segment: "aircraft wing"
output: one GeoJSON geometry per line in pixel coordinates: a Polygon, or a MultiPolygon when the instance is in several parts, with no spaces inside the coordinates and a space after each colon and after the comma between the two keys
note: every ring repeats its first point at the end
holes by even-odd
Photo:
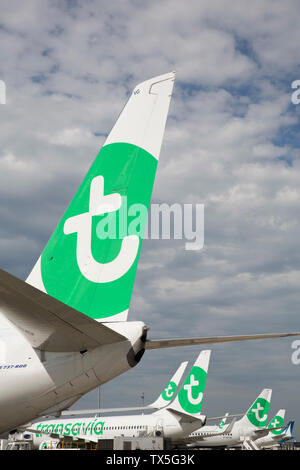
{"type": "Polygon", "coordinates": [[[206,421],[215,420],[219,420],[225,418],[233,418],[240,417],[244,415],[244,413],[239,413],[241,414],[230,414],[222,416],[214,417],[208,417],[207,416],[206,421]]]}
{"type": "Polygon", "coordinates": [[[66,410],[61,412],[61,416],[73,416],[84,415],[82,416],[91,415],[102,414],[118,412],[141,411],[146,410],[153,411],[154,408],[148,405],[145,406],[135,407],[108,408],[89,409],[79,410],[66,410]]]}
{"type": "Polygon", "coordinates": [[[55,352],[63,352],[82,351],[96,347],[126,340],[124,336],[114,331],[102,324],[59,301],[23,281],[0,269],[0,309],[7,319],[14,324],[27,339],[33,347],[41,350],[55,352]]]}
{"type": "Polygon", "coordinates": [[[207,344],[241,341],[251,340],[266,339],[285,337],[295,336],[299,336],[300,332],[290,332],[288,333],[282,333],[260,334],[243,335],[225,336],[204,337],[192,338],[163,339],[153,340],[147,339],[145,347],[146,350],[167,348],[189,346],[207,344]]]}
{"type": "MultiPolygon", "coordinates": [[[[84,410],[65,410],[61,412],[61,416],[73,416],[84,415],[82,416],[91,415],[102,414],[118,412],[141,411],[146,410],[153,411],[154,407],[150,405],[144,405],[146,406],[132,407],[110,408],[82,409],[84,410]]],[[[230,415],[214,417],[206,417],[206,421],[218,420],[227,417],[227,418],[238,417],[243,416],[242,412],[241,414],[230,415]]]]}

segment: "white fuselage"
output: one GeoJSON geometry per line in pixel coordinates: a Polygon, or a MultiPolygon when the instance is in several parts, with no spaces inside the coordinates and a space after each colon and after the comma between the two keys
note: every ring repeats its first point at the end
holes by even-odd
{"type": "Polygon", "coordinates": [[[259,447],[262,448],[266,448],[270,447],[277,446],[280,440],[281,441],[287,440],[291,437],[286,435],[286,433],[282,434],[276,435],[270,432],[268,435],[255,440],[255,444],[259,447]]]}
{"type": "MultiPolygon", "coordinates": [[[[113,439],[120,436],[128,437],[149,436],[162,436],[177,441],[181,439],[194,429],[199,426],[199,422],[190,422],[182,421],[180,417],[167,410],[161,410],[154,413],[146,415],[112,416],[107,417],[83,418],[65,419],[49,420],[37,423],[30,427],[38,430],[32,437],[34,447],[38,449],[41,444],[49,439],[45,433],[51,433],[60,434],[62,439],[65,437],[95,442],[105,439],[113,439]],[[44,431],[40,435],[38,431],[44,431]]],[[[204,415],[202,418],[204,423],[205,418],[204,415]]]]}
{"type": "Polygon", "coordinates": [[[14,429],[18,426],[24,424],[48,413],[60,411],[68,407],[84,394],[102,384],[125,372],[135,365],[132,359],[134,355],[143,349],[143,344],[140,340],[144,326],[143,322],[126,322],[106,325],[126,336],[127,341],[98,347],[84,353],[43,353],[33,348],[16,327],[0,314],[0,434],[14,429]]]}
{"type": "MultiPolygon", "coordinates": [[[[199,435],[203,436],[207,436],[209,437],[212,433],[213,435],[220,434],[224,431],[219,426],[215,425],[209,426],[210,425],[206,425],[202,427],[191,433],[190,433],[188,437],[196,437],[199,435]]],[[[192,443],[188,444],[189,447],[194,445],[195,444],[191,442],[192,443]]],[[[214,436],[217,437],[219,436],[214,436]]]]}
{"type": "Polygon", "coordinates": [[[255,432],[254,432],[256,428],[252,427],[243,426],[237,421],[233,426],[232,430],[227,434],[222,434],[225,429],[221,430],[216,427],[212,426],[206,426],[190,434],[192,438],[199,436],[199,441],[193,441],[193,446],[208,447],[222,447],[233,446],[241,444],[241,438],[246,437],[250,438],[255,437],[255,432]],[[217,431],[221,435],[215,435],[217,431]],[[215,434],[211,437],[210,434],[215,434]]]}

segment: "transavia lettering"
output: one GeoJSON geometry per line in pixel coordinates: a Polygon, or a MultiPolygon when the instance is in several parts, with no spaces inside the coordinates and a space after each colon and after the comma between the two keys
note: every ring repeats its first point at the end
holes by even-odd
{"type": "MultiPolygon", "coordinates": [[[[46,433],[51,433],[60,434],[66,436],[78,436],[79,434],[84,436],[89,435],[91,436],[94,435],[98,436],[103,434],[103,428],[105,423],[104,421],[94,420],[86,424],[85,422],[65,423],[67,424],[60,423],[44,424],[40,423],[37,427],[37,431],[42,431],[46,433]]],[[[39,437],[42,435],[37,433],[35,437],[39,437]]]]}

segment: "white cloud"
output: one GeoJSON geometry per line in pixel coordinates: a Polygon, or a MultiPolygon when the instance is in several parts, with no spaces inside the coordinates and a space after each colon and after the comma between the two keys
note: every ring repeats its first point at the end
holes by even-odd
{"type": "MultiPolygon", "coordinates": [[[[92,138],[91,132],[83,129],[77,128],[67,128],[57,132],[55,135],[50,136],[49,141],[51,144],[58,145],[63,145],[71,147],[84,144],[92,138]]],[[[96,145],[96,138],[95,143],[96,145]]]]}

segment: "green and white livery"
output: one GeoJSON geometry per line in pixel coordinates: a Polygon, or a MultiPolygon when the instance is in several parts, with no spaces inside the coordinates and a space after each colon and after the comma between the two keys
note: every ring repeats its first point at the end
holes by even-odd
{"type": "Polygon", "coordinates": [[[205,426],[200,429],[195,431],[185,439],[185,443],[194,443],[190,445],[201,447],[218,447],[222,448],[225,447],[240,446],[243,442],[251,440],[254,441],[268,432],[265,427],[267,422],[269,409],[272,393],[272,389],[264,389],[256,399],[252,405],[240,419],[236,421],[236,414],[232,421],[227,426],[223,426],[221,430],[216,426],[205,426]]]}
{"type": "Polygon", "coordinates": [[[279,429],[283,426],[284,422],[285,414],[286,410],[282,409],[277,412],[277,413],[271,421],[268,426],[268,429],[270,429],[270,433],[271,433],[276,436],[282,434],[282,429],[279,429]]]}
{"type": "Polygon", "coordinates": [[[222,432],[224,429],[224,427],[226,423],[228,415],[230,414],[228,413],[227,412],[224,416],[224,418],[222,418],[218,426],[218,427],[222,432]]]}
{"type": "MultiPolygon", "coordinates": [[[[83,417],[48,420],[35,423],[30,427],[26,427],[26,434],[32,433],[32,437],[35,448],[39,448],[42,443],[48,443],[47,447],[65,437],[97,442],[102,439],[112,439],[122,435],[126,437],[149,436],[162,436],[171,439],[174,443],[179,442],[183,439],[185,435],[197,428],[204,425],[207,417],[199,413],[192,415],[173,405],[174,401],[170,404],[171,405],[149,414],[145,414],[110,416],[103,416],[95,418],[83,417]]],[[[209,359],[211,351],[202,351],[199,355],[188,376],[194,375],[195,367],[203,369],[207,372],[209,359]]],[[[182,375],[186,362],[179,369],[176,373],[175,381],[177,382],[177,376],[182,375]]],[[[194,384],[195,390],[195,394],[203,393],[204,389],[201,383],[201,392],[199,386],[194,384]]],[[[182,391],[183,387],[189,383],[189,380],[185,380],[178,393],[182,391]]]]}
{"type": "MultiPolygon", "coordinates": [[[[4,433],[47,413],[58,413],[68,408],[86,393],[122,374],[138,363],[146,350],[286,336],[291,335],[287,333],[190,338],[152,339],[147,338],[151,318],[147,318],[147,324],[142,321],[127,321],[128,313],[156,170],[175,78],[175,74],[171,72],[143,82],[135,88],[91,167],[28,277],[26,282],[0,269],[0,322],[1,350],[5,356],[5,362],[0,370],[0,433],[4,433]]],[[[204,375],[194,371],[190,389],[185,389],[180,399],[180,407],[194,415],[201,407],[203,390],[194,396],[195,381],[203,385],[204,375]]]]}
{"type": "Polygon", "coordinates": [[[284,430],[284,421],[286,410],[284,409],[280,409],[273,418],[268,425],[267,429],[270,430],[266,436],[261,437],[254,442],[260,448],[266,448],[276,446],[281,439],[285,437],[286,431],[286,427],[284,430]]]}
{"type": "Polygon", "coordinates": [[[202,351],[194,365],[185,380],[176,398],[169,409],[179,412],[185,413],[194,416],[201,413],[204,395],[204,389],[205,389],[207,373],[210,360],[211,350],[206,350],[202,351]]]}
{"type": "Polygon", "coordinates": [[[159,409],[169,405],[175,396],[177,392],[178,386],[185,370],[188,362],[183,362],[179,367],[169,382],[163,390],[160,396],[154,402],[149,405],[149,408],[154,408],[159,409]]]}
{"type": "Polygon", "coordinates": [[[260,395],[248,411],[246,416],[244,419],[249,421],[253,427],[257,428],[261,428],[266,426],[268,418],[269,409],[271,398],[271,390],[266,390],[260,395]]]}
{"type": "Polygon", "coordinates": [[[167,114],[174,81],[174,74],[167,74],[138,85],[134,90],[128,102],[87,174],[68,208],[42,253],[27,282],[73,308],[95,319],[103,321],[126,321],[145,227],[167,114]],[[146,208],[146,212],[137,217],[138,207],[146,208]]]}

